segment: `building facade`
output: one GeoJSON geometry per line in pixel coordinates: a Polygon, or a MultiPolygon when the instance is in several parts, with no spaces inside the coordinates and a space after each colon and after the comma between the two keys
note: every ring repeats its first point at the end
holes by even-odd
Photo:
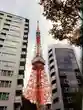
{"type": "MultiPolygon", "coordinates": [[[[54,44],[54,45],[49,46],[48,51],[48,67],[50,75],[50,77],[52,88],[52,110],[78,110],[75,107],[76,101],[75,103],[76,97],[74,97],[76,92],[78,92],[78,89],[81,88],[82,84],[81,79],[82,78],[81,75],[79,68],[73,48],[69,45],[54,44]]],[[[79,110],[81,110],[80,108],[79,106],[79,110]]]]}
{"type": "Polygon", "coordinates": [[[22,101],[21,102],[21,97],[23,85],[24,72],[25,68],[26,61],[27,49],[28,40],[29,24],[29,20],[19,16],[8,13],[1,11],[0,12],[0,110],[15,110],[19,109],[20,106],[22,101]]]}

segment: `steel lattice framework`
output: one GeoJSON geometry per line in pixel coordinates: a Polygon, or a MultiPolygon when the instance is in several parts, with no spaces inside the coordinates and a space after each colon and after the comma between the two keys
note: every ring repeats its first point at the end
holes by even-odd
{"type": "Polygon", "coordinates": [[[25,97],[31,101],[36,103],[37,104],[38,110],[40,110],[39,107],[40,108],[39,106],[43,104],[46,104],[51,102],[51,95],[50,84],[48,80],[48,78],[45,72],[44,65],[45,65],[45,61],[42,56],[41,53],[42,53],[40,47],[40,33],[39,28],[39,24],[37,21],[38,25],[37,23],[36,39],[36,52],[35,56],[32,61],[32,71],[27,85],[27,89],[26,87],[27,91],[25,97]]]}

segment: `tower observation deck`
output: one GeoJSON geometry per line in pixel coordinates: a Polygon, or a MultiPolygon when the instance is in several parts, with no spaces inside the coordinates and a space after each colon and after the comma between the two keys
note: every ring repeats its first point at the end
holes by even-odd
{"type": "Polygon", "coordinates": [[[46,104],[51,103],[51,93],[50,84],[48,80],[47,73],[46,75],[44,67],[45,65],[45,61],[43,57],[42,56],[41,47],[40,36],[39,23],[37,20],[37,24],[36,39],[36,52],[34,58],[32,60],[32,72],[31,72],[29,80],[27,86],[26,90],[27,90],[25,97],[29,100],[35,103],[36,103],[38,110],[42,110],[41,107],[41,105],[45,105],[46,104]]]}

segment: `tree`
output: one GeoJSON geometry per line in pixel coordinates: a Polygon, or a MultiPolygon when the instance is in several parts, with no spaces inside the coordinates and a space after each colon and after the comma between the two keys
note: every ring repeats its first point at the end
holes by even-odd
{"type": "Polygon", "coordinates": [[[83,7],[82,4],[83,6],[83,1],[81,0],[41,0],[40,5],[42,5],[44,10],[43,14],[46,18],[47,19],[52,21],[53,25],[52,30],[51,28],[50,33],[55,39],[64,40],[62,39],[67,39],[69,40],[71,44],[79,45],[81,44],[80,40],[81,42],[82,36],[80,34],[81,20],[83,20],[82,16],[81,18],[82,14],[81,15],[83,7]],[[77,33],[79,34],[74,34],[77,33]]]}

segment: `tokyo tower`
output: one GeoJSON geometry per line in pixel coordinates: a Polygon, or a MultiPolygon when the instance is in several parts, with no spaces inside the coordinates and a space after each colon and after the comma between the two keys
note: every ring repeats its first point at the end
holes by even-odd
{"type": "Polygon", "coordinates": [[[41,105],[43,105],[47,104],[51,102],[51,95],[50,84],[48,80],[48,78],[45,72],[44,65],[45,67],[45,61],[42,56],[41,46],[40,35],[39,25],[39,21],[37,21],[37,25],[36,36],[36,48],[35,52],[36,51],[33,59],[32,60],[32,69],[29,80],[27,85],[25,97],[26,98],[32,102],[36,103],[37,107],[38,110],[41,110],[41,105]]]}

